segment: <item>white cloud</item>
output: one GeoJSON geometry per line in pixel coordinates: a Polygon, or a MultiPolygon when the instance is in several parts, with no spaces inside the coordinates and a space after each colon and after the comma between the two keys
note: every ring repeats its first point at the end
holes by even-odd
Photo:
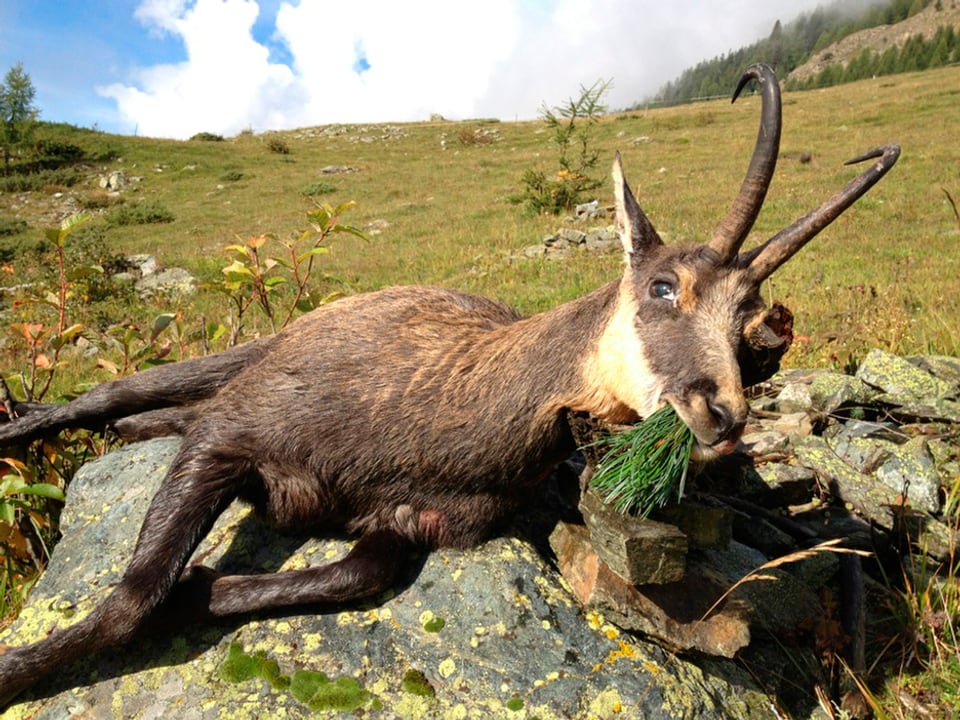
{"type": "Polygon", "coordinates": [[[184,62],[144,68],[131,85],[115,84],[99,91],[116,102],[119,113],[143,135],[187,137],[201,130],[231,135],[245,128],[264,130],[338,122],[420,120],[435,112],[451,118],[494,116],[506,119],[536,117],[542,104],[556,105],[598,79],[613,79],[614,86],[606,102],[621,108],[643,98],[689,65],[752,41],[768,32],[776,19],[787,21],[801,10],[814,8],[819,0],[793,0],[776,4],[763,0],[721,0],[709,4],[694,0],[675,0],[671,4],[642,0],[493,0],[470,4],[440,0],[304,0],[280,3],[249,0],[143,0],[134,16],[151,31],[173,35],[184,44],[184,62]],[[261,7],[277,8],[275,17],[258,18],[274,30],[266,42],[253,36],[261,7]],[[272,56],[290,58],[289,65],[272,60],[267,43],[283,51],[272,56]]]}

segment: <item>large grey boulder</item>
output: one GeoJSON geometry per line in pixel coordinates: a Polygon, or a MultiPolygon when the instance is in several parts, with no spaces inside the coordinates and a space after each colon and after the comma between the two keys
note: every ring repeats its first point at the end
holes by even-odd
{"type": "MultiPolygon", "coordinates": [[[[553,567],[525,541],[504,537],[469,552],[445,551],[428,554],[407,588],[365,604],[324,611],[314,608],[267,617],[237,619],[228,624],[146,634],[130,645],[77,663],[44,680],[5,712],[4,718],[46,720],[74,717],[161,718],[308,717],[321,710],[358,711],[367,718],[773,718],[773,702],[736,662],[715,658],[692,661],[627,635],[597,613],[582,613],[553,567]]],[[[147,506],[179,444],[171,438],[126,446],[84,466],[71,484],[63,521],[63,539],[19,619],[0,635],[0,643],[21,645],[84,617],[121,577],[147,506]]],[[[266,572],[323,563],[343,553],[347,542],[283,536],[263,527],[237,504],[222,517],[196,555],[203,563],[231,572],[266,572]]]]}

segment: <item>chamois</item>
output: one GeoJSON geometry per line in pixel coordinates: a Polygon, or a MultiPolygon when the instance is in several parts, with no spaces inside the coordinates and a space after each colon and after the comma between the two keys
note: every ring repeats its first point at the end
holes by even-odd
{"type": "Polygon", "coordinates": [[[744,73],[732,99],[753,79],[761,88],[761,123],[753,155],[737,198],[710,241],[698,246],[665,246],[625,182],[618,153],[613,164],[617,225],[626,255],[622,277],[582,297],[528,318],[492,300],[431,287],[395,287],[343,299],[304,315],[277,334],[209,356],[158,367],[102,384],[67,404],[8,403],[11,421],[0,425],[0,446],[20,443],[70,427],[113,428],[132,439],[177,433],[183,443],[148,511],[132,559],[116,589],[82,621],[29,646],[0,648],[0,707],[45,674],[79,657],[129,641],[168,598],[204,619],[305,604],[341,602],[372,596],[392,586],[402,569],[398,560],[414,549],[472,546],[497,533],[517,510],[540,492],[552,468],[575,450],[566,412],[583,411],[612,422],[631,422],[671,403],[708,455],[734,450],[748,415],[742,384],[751,376],[749,337],[765,319],[760,284],[879,180],[897,161],[899,146],[887,145],[856,159],[877,161],[821,206],[750,251],[739,251],[761,208],[777,160],[781,120],[779,87],[770,67],[755,64],[744,73]],[[282,527],[313,527],[356,534],[357,540],[345,558],[319,567],[276,573],[228,576],[201,566],[186,567],[191,554],[225,508],[236,498],[251,503],[263,518],[282,527]]]}

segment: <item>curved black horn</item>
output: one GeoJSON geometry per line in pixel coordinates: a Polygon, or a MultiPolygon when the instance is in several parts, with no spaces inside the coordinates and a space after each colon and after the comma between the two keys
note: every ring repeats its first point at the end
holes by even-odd
{"type": "Polygon", "coordinates": [[[767,240],[764,244],[740,256],[738,266],[745,268],[754,282],[760,283],[797,252],[811,239],[826,227],[863,195],[893,167],[900,154],[900,145],[887,145],[870,151],[846,163],[853,164],[876,158],[880,159],[860,175],[849,182],[843,189],[817,208],[767,240]]]}
{"type": "Polygon", "coordinates": [[[762,102],[761,120],[754,152],[739,193],[728,213],[720,224],[708,246],[719,255],[722,264],[728,263],[734,258],[757,218],[775,170],[778,155],[781,129],[781,106],[780,89],[773,70],[765,64],[756,64],[749,67],[741,77],[732,98],[734,103],[749,80],[760,82],[762,102]]]}

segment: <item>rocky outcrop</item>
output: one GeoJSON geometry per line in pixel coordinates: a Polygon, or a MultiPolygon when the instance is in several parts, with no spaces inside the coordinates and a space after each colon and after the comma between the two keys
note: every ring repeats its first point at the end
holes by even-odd
{"type": "MultiPolygon", "coordinates": [[[[80,662],[47,679],[7,711],[3,718],[43,720],[66,717],[306,717],[316,710],[364,710],[368,717],[399,718],[489,717],[494,718],[753,718],[763,716],[770,701],[747,673],[733,662],[691,662],[626,633],[595,612],[582,613],[560,577],[528,541],[501,538],[467,552],[442,551],[428,555],[407,587],[364,605],[236,621],[231,624],[148,635],[133,645],[80,662]]],[[[17,622],[0,636],[0,643],[23,644],[84,616],[121,576],[147,505],[179,444],[174,438],[127,446],[84,466],[73,481],[63,521],[64,534],[51,563],[17,622]]],[[[326,562],[344,551],[345,542],[279,536],[263,527],[236,505],[219,522],[196,555],[206,564],[232,572],[270,571],[326,562]]]]}
{"type": "MultiPolygon", "coordinates": [[[[222,625],[147,633],[139,643],[70,666],[7,710],[4,718],[117,717],[303,717],[316,710],[358,710],[371,717],[642,718],[748,718],[769,716],[771,706],[785,708],[792,718],[817,715],[816,685],[824,686],[824,641],[856,671],[863,668],[863,628],[894,599],[876,579],[890,561],[908,563],[911,552],[937,558],[956,552],[956,537],[943,518],[944,491],[960,474],[956,440],[960,426],[960,360],[946,357],[901,358],[874,350],[853,376],[827,370],[789,370],[753,389],[754,417],[739,452],[690,479],[685,500],[636,530],[628,518],[602,519],[611,511],[590,492],[580,498],[578,478],[585,461],[575,457],[559,471],[553,498],[517,522],[523,532],[466,552],[442,551],[423,557],[403,588],[362,605],[241,619],[222,625]],[[842,548],[866,551],[869,557],[816,549],[825,542],[840,540],[842,548]]],[[[19,620],[0,635],[0,643],[25,644],[85,615],[119,578],[135,542],[144,512],[179,444],[167,438],[123,448],[84,466],[72,483],[63,519],[64,536],[19,620]]],[[[347,542],[277,535],[236,504],[217,524],[195,559],[225,572],[275,571],[323,563],[344,553],[347,542]]]]}

